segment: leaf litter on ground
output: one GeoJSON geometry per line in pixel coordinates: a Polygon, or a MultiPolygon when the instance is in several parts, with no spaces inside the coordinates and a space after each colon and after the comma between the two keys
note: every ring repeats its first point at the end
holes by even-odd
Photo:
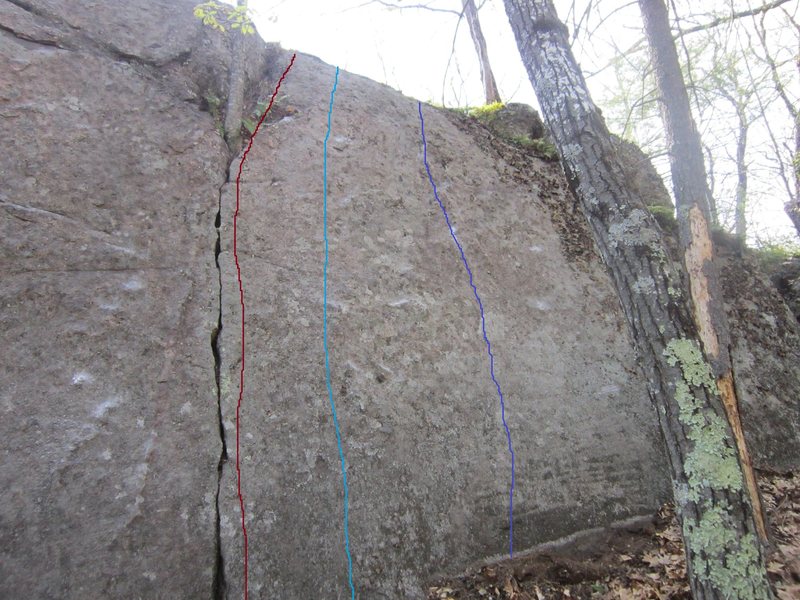
{"type": "MultiPolygon", "coordinates": [[[[610,528],[587,539],[474,568],[457,577],[440,578],[428,586],[428,600],[666,600],[691,600],[682,537],[672,503],[667,503],[650,519],[646,518],[635,524],[610,528]]],[[[761,471],[757,474],[770,528],[770,545],[767,556],[767,571],[776,596],[779,600],[795,600],[800,598],[800,475],[772,473],[761,471]]]]}

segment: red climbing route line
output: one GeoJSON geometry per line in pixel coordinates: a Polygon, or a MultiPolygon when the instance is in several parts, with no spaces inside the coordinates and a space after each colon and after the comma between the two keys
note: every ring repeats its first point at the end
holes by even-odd
{"type": "Polygon", "coordinates": [[[248,599],[248,540],[245,522],[245,511],[241,485],[240,454],[240,412],[243,395],[245,359],[245,313],[244,296],[240,265],[237,250],[237,223],[240,205],[240,184],[244,163],[260,128],[272,106],[284,79],[293,65],[297,54],[293,54],[290,62],[280,78],[270,100],[269,104],[259,120],[250,138],[249,143],[241,159],[236,180],[236,207],[233,220],[233,251],[237,274],[240,295],[241,313],[241,357],[240,384],[236,412],[236,457],[237,489],[241,515],[241,521],[244,544],[244,599],[248,599]]]}

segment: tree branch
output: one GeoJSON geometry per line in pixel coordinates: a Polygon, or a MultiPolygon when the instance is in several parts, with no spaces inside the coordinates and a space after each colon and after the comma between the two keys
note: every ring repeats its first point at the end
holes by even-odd
{"type": "Polygon", "coordinates": [[[443,9],[434,7],[424,4],[403,5],[390,2],[386,0],[369,0],[369,1],[361,5],[362,7],[371,4],[378,4],[394,10],[413,9],[422,9],[434,12],[444,13],[459,16],[462,14],[458,11],[450,9],[443,9]]]}
{"type": "Polygon", "coordinates": [[[682,37],[689,34],[713,28],[718,26],[740,18],[757,15],[763,13],[780,6],[791,0],[775,0],[753,9],[733,13],[724,17],[719,17],[707,23],[691,27],[684,30],[680,28],[675,35],[682,37]]]}

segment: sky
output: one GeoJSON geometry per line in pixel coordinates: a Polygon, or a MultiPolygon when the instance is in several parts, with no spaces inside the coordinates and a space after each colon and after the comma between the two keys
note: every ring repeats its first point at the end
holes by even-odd
{"type": "MultiPolygon", "coordinates": [[[[249,0],[259,32],[267,40],[281,42],[282,46],[315,55],[345,70],[366,76],[400,90],[405,94],[422,100],[442,103],[442,83],[450,54],[457,20],[456,15],[416,9],[393,10],[367,0],[249,0]]],[[[512,101],[535,103],[535,97],[519,57],[510,27],[500,2],[489,0],[480,12],[481,21],[502,95],[512,101]]],[[[462,21],[457,39],[455,56],[460,59],[450,65],[450,74],[455,80],[449,82],[445,89],[445,103],[449,106],[481,105],[483,101],[477,62],[466,22],[462,21]]],[[[432,6],[460,9],[459,0],[440,0],[432,6]]]]}
{"type": "MultiPolygon", "coordinates": [[[[394,10],[370,0],[249,0],[259,34],[267,41],[279,42],[283,47],[314,55],[329,63],[388,85],[413,98],[448,106],[476,106],[484,103],[477,59],[466,22],[462,20],[455,41],[455,51],[449,65],[457,18],[454,14],[409,8],[394,10]]],[[[522,102],[539,107],[523,65],[501,0],[486,0],[480,11],[480,18],[492,66],[501,95],[506,102],[522,102]]],[[[611,2],[604,5],[614,5],[613,19],[606,22],[585,46],[573,48],[586,76],[605,64],[613,54],[613,44],[625,49],[642,37],[641,18],[635,2],[611,2]]],[[[794,237],[794,230],[782,207],[786,192],[763,191],[750,217],[754,230],[768,231],[782,237],[794,237]]],[[[602,99],[610,83],[607,71],[587,79],[593,98],[602,107],[602,99]]],[[[462,6],[460,0],[386,0],[390,3],[422,4],[459,11],[462,6]]],[[[573,16],[569,11],[573,0],[554,0],[560,16],[574,30],[573,16]]],[[[668,172],[668,162],[663,158],[655,165],[663,175],[668,172]]]]}

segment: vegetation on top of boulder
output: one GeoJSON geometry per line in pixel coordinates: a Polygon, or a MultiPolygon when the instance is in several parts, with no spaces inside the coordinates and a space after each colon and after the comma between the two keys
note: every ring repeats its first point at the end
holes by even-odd
{"type": "Polygon", "coordinates": [[[217,0],[210,0],[194,7],[194,15],[202,21],[204,25],[214,28],[224,33],[227,29],[226,26],[232,29],[238,29],[244,34],[251,34],[255,33],[255,28],[247,5],[233,6],[229,6],[217,0]]]}
{"type": "MultiPolygon", "coordinates": [[[[507,119],[507,113],[517,110],[525,105],[512,104],[508,105],[501,102],[495,102],[486,105],[462,108],[446,109],[456,113],[474,119],[488,127],[498,136],[518,146],[532,150],[540,158],[550,161],[555,161],[559,159],[556,147],[547,139],[539,137],[532,132],[540,129],[531,123],[526,123],[529,133],[513,133],[514,127],[503,122],[507,119]]],[[[534,121],[540,122],[538,115],[532,107],[524,107],[534,121]]]]}
{"type": "Polygon", "coordinates": [[[753,251],[755,257],[765,270],[769,272],[773,271],[782,263],[795,257],[800,257],[800,245],[787,240],[785,243],[772,243],[763,245],[753,251]]]}
{"type": "Polygon", "coordinates": [[[496,102],[486,105],[473,107],[469,107],[460,110],[468,115],[484,121],[487,120],[491,120],[492,116],[505,107],[505,104],[501,102],[496,102]]]}
{"type": "Polygon", "coordinates": [[[678,224],[675,217],[674,208],[658,205],[648,205],[647,208],[653,215],[658,223],[664,231],[671,233],[677,233],[678,224]]]}
{"type": "Polygon", "coordinates": [[[553,143],[546,139],[539,138],[535,139],[525,135],[517,135],[510,138],[512,142],[523,147],[533,149],[538,156],[549,161],[556,161],[560,159],[556,148],[553,143]]]}

